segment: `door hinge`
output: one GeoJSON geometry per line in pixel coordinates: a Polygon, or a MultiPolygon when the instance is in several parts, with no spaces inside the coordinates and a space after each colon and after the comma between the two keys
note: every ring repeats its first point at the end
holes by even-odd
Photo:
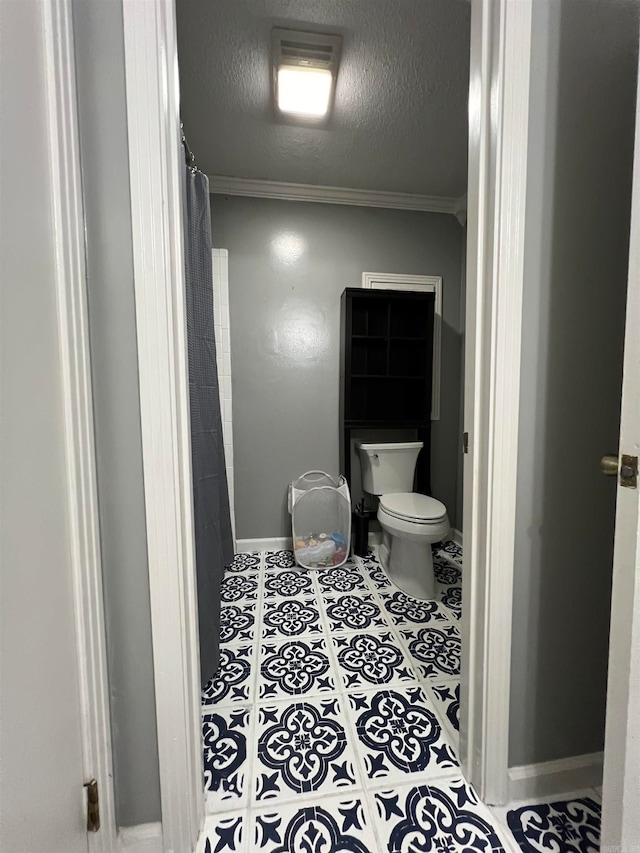
{"type": "Polygon", "coordinates": [[[469,433],[464,431],[463,436],[463,453],[468,454],[469,450],[469,433]]]}
{"type": "Polygon", "coordinates": [[[619,478],[619,482],[621,486],[629,488],[637,488],[638,462],[638,457],[623,454],[620,461],[619,478]]]}
{"type": "Polygon", "coordinates": [[[87,794],[87,832],[97,832],[100,828],[99,797],[98,784],[95,778],[84,784],[87,794]]]}

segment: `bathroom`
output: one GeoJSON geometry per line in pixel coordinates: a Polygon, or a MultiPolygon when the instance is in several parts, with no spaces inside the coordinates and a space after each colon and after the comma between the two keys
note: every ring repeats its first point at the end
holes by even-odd
{"type": "MultiPolygon", "coordinates": [[[[274,647],[283,619],[291,633],[290,665],[296,672],[308,654],[334,661],[321,676],[349,721],[343,795],[353,789],[362,836],[354,831],[348,843],[392,850],[391,837],[399,825],[416,834],[413,845],[456,844],[447,835],[423,836],[412,822],[409,800],[434,774],[447,800],[461,776],[457,754],[463,577],[460,571],[463,491],[467,97],[470,9],[465,3],[431,4],[432,30],[411,29],[414,4],[380,4],[368,30],[361,3],[338,9],[332,4],[286,6],[217,3],[206,11],[189,3],[178,8],[178,44],[181,74],[181,115],[188,144],[198,166],[210,176],[212,242],[222,305],[229,299],[219,321],[223,371],[223,427],[237,551],[241,554],[223,582],[222,625],[229,618],[229,650],[241,639],[254,641],[246,682],[236,687],[242,708],[253,708],[256,728],[246,733],[248,759],[225,779],[215,757],[223,711],[233,707],[222,676],[205,687],[203,709],[206,781],[212,839],[220,832],[229,843],[271,847],[266,807],[282,803],[282,820],[301,833],[334,833],[329,824],[311,829],[290,804],[293,790],[312,807],[322,803],[334,819],[342,785],[290,779],[266,746],[260,701],[274,697],[274,708],[291,708],[286,701],[287,666],[274,647]],[[341,436],[341,297],[344,290],[361,288],[373,277],[383,286],[413,288],[419,276],[441,288],[437,369],[437,416],[429,418],[430,477],[417,478],[415,488],[443,502],[452,531],[444,543],[435,543],[435,600],[393,581],[375,558],[381,543],[374,496],[364,495],[357,442],[410,442],[425,436],[410,428],[376,430],[353,429],[341,436]],[[348,473],[354,507],[365,496],[371,517],[373,559],[350,562],[343,571],[306,573],[295,565],[290,551],[291,521],[287,503],[288,484],[308,470],[348,473]],[[342,53],[330,117],[325,126],[310,127],[278,114],[267,60],[272,27],[306,28],[343,35],[342,53]],[[370,700],[385,684],[395,697],[387,713],[403,718],[403,701],[434,714],[441,760],[423,754],[422,765],[393,761],[394,746],[367,752],[354,710],[342,707],[359,687],[370,700]],[[378,659],[370,678],[345,668],[339,661],[358,655],[378,659]],[[444,80],[447,94],[434,125],[419,120],[432,113],[444,80]],[[434,62],[420,71],[434,87],[415,90],[415,63],[434,62]],[[392,785],[399,812],[391,817],[383,795],[392,785]],[[276,661],[283,681],[268,683],[269,656],[276,661]],[[362,633],[375,638],[367,648],[351,648],[362,633]],[[403,673],[423,692],[411,697],[403,673]],[[423,196],[407,211],[406,194],[423,196]],[[336,205],[336,187],[351,189],[343,196],[336,205]],[[314,604],[323,627],[315,632],[314,604]],[[248,614],[256,611],[255,624],[247,629],[248,614]],[[240,618],[236,636],[231,615],[240,618]],[[397,662],[385,668],[386,654],[397,662]]],[[[515,839],[526,850],[533,805],[491,815],[471,799],[460,825],[472,814],[507,847],[515,839]]],[[[583,820],[588,827],[598,824],[597,765],[564,789],[587,791],[583,820]]],[[[319,711],[323,689],[292,678],[289,695],[319,711]]],[[[575,742],[596,742],[603,714],[593,713],[575,742]]],[[[412,729],[412,746],[419,751],[420,736],[412,729]]],[[[390,743],[410,749],[399,734],[390,743]]],[[[571,807],[558,805],[558,820],[571,807]]]]}
{"type": "MultiPolygon", "coordinates": [[[[348,799],[354,849],[391,849],[393,832],[415,833],[413,844],[455,844],[443,829],[423,837],[412,812],[430,780],[440,781],[443,813],[460,826],[477,821],[472,848],[514,843],[511,834],[525,838],[529,819],[516,810],[496,818],[464,787],[468,807],[456,813],[452,791],[462,784],[458,751],[462,553],[467,101],[470,16],[467,4],[432,5],[434,32],[408,34],[416,8],[381,4],[384,25],[376,19],[369,31],[361,5],[338,11],[332,4],[290,7],[221,3],[205,12],[191,3],[178,7],[178,40],[181,75],[181,114],[189,152],[210,181],[214,292],[222,391],[223,433],[237,557],[222,582],[222,666],[203,691],[203,726],[209,838],[224,844],[270,849],[282,820],[281,840],[300,850],[313,834],[340,833],[336,817],[348,799]],[[382,288],[437,291],[442,311],[435,318],[433,397],[427,432],[399,423],[385,411],[384,428],[355,427],[341,436],[341,296],[345,289],[363,288],[373,276],[382,288]],[[411,546],[424,554],[400,578],[382,547],[376,497],[363,491],[361,457],[356,443],[411,442],[422,439],[430,475],[418,474],[414,489],[441,500],[451,530],[432,545],[436,564],[426,567],[425,542],[411,546]],[[348,474],[354,507],[364,497],[369,509],[372,553],[336,569],[304,571],[293,560],[288,485],[308,470],[348,474]],[[334,99],[327,124],[317,128],[278,113],[267,60],[272,26],[305,30],[303,22],[313,31],[342,33],[343,43],[334,99]],[[325,714],[334,726],[343,714],[348,718],[339,765],[321,761],[303,729],[325,714]],[[446,106],[429,127],[415,116],[433,115],[436,103],[417,100],[412,82],[418,55],[432,58],[421,74],[447,86],[446,106]],[[425,714],[438,734],[426,749],[425,720],[408,725],[409,713],[425,714]],[[270,738],[302,738],[298,751],[269,747],[270,738]],[[376,718],[378,743],[366,750],[365,720],[376,718]],[[219,756],[220,746],[232,731],[243,746],[219,756]],[[327,810],[317,824],[306,822],[305,806],[327,810]],[[350,188],[349,203],[337,202],[335,187],[350,188]],[[390,815],[388,797],[398,798],[397,814],[390,815]],[[409,725],[408,742],[398,731],[409,725]]],[[[588,823],[596,821],[596,806],[586,805],[588,823]]]]}
{"type": "Polygon", "coordinates": [[[3,299],[3,532],[2,849],[43,853],[119,849],[133,853],[441,852],[462,850],[594,852],[609,849],[640,838],[629,755],[638,743],[630,604],[637,593],[637,558],[618,511],[638,504],[632,456],[613,479],[636,423],[620,383],[638,387],[624,322],[638,317],[637,228],[639,182],[632,183],[638,68],[638,4],[532,0],[234,0],[47,0],[0,4],[3,88],[3,257],[9,256],[3,299]],[[414,488],[442,501],[451,538],[420,552],[438,583],[434,596],[409,596],[382,552],[375,500],[411,490],[411,466],[399,492],[364,484],[359,452],[382,467],[389,443],[423,441],[414,488]],[[368,502],[372,552],[337,565],[307,570],[293,565],[287,492],[292,479],[315,467],[350,475],[353,503],[368,502]],[[299,127],[275,113],[271,75],[272,29],[289,25],[343,36],[335,97],[327,125],[299,127]],[[201,191],[199,239],[208,367],[217,366],[207,402],[219,402],[215,479],[233,511],[193,515],[200,478],[190,429],[200,411],[190,398],[188,342],[192,234],[184,235],[189,187],[201,191]],[[399,334],[351,329],[362,372],[350,371],[367,415],[384,399],[384,430],[343,422],[341,299],[398,304],[403,283],[441,321],[399,334]],[[215,606],[197,613],[195,536],[222,522],[230,553],[215,606]],[[394,430],[392,398],[425,418],[394,430]],[[471,77],[466,219],[465,202],[466,74],[471,77]],[[393,350],[405,354],[398,374],[373,370],[393,350]],[[433,398],[397,391],[430,378],[433,398]],[[46,791],[33,820],[33,767],[46,791]],[[180,143],[180,117],[194,161],[180,143]],[[440,92],[442,113],[425,110],[440,92]],[[405,353],[421,350],[420,372],[405,353]]]}
{"type": "MultiPolygon", "coordinates": [[[[447,803],[461,776],[455,749],[458,725],[461,592],[462,454],[467,86],[469,57],[469,6],[456,3],[431,32],[406,41],[415,6],[407,3],[399,16],[389,3],[380,5],[381,18],[369,27],[362,5],[305,4],[292,12],[272,3],[268,14],[258,4],[221,2],[206,11],[189,3],[177,8],[182,127],[196,166],[210,176],[214,295],[226,462],[237,556],[222,582],[221,668],[202,690],[205,773],[211,844],[220,832],[229,843],[271,849],[266,825],[276,823],[275,806],[291,812],[294,797],[326,810],[325,824],[301,826],[287,849],[302,850],[312,832],[328,833],[347,800],[360,827],[351,842],[375,850],[372,803],[365,803],[363,778],[374,792],[434,775],[448,779],[442,790],[447,803]],[[425,297],[436,310],[430,327],[393,330],[410,337],[418,361],[429,338],[429,380],[409,381],[411,397],[431,396],[428,423],[407,424],[403,413],[376,413],[377,427],[348,429],[341,453],[341,399],[342,295],[345,289],[364,289],[367,273],[376,289],[408,292],[410,315],[425,297]],[[431,462],[430,493],[442,502],[438,514],[448,516],[424,545],[413,574],[427,588],[414,598],[412,581],[392,583],[376,558],[382,534],[376,516],[378,498],[363,491],[359,442],[415,443],[431,462]],[[288,485],[311,470],[348,475],[352,505],[367,501],[372,551],[336,567],[303,569],[293,560],[288,485]],[[303,30],[302,19],[312,31],[339,32],[344,38],[330,119],[319,127],[280,113],[271,102],[268,60],[255,54],[276,25],[303,30]],[[412,64],[422,52],[449,82],[446,108],[430,130],[421,122],[411,129],[411,109],[434,113],[436,101],[398,104],[395,124],[377,121],[412,84],[412,64]],[[366,750],[350,729],[357,715],[346,706],[353,698],[386,704],[383,715],[416,717],[408,742],[396,735],[387,751],[366,750]],[[283,765],[268,742],[267,721],[277,720],[297,738],[311,732],[311,742],[283,765]],[[354,717],[339,735],[347,743],[338,760],[322,761],[312,741],[322,738],[315,719],[327,717],[327,752],[341,716],[354,717]],[[221,745],[233,734],[242,744],[243,762],[219,759],[221,745]],[[289,198],[253,197],[241,179],[266,178],[254,184],[255,196],[287,184],[289,198]],[[300,200],[291,184],[313,185],[326,195],[319,201],[300,200]],[[352,187],[351,203],[331,203],[331,186],[352,187]],[[366,76],[388,75],[386,86],[374,92],[366,76]],[[402,46],[407,57],[389,73],[387,62],[402,46]],[[432,53],[447,31],[457,34],[437,56],[432,53]],[[208,82],[223,76],[225,83],[212,90],[208,82]],[[436,569],[437,591],[427,589],[436,569]],[[298,733],[294,716],[305,715],[298,733]],[[254,87],[243,103],[243,86],[254,87]],[[252,44],[246,56],[237,47],[252,44]]],[[[416,445],[409,453],[406,493],[413,492],[416,445]]],[[[406,798],[412,786],[397,789],[406,798]]]]}
{"type": "MultiPolygon", "coordinates": [[[[597,785],[604,713],[610,578],[600,567],[611,563],[613,496],[588,465],[572,465],[575,434],[583,435],[587,461],[615,446],[619,404],[611,378],[620,367],[599,358],[590,373],[601,404],[585,418],[582,384],[558,385],[562,376],[574,376],[600,352],[617,352],[624,287],[609,287],[609,322],[602,323],[599,281],[626,282],[624,233],[628,233],[628,182],[618,164],[630,161],[632,131],[627,116],[635,87],[631,45],[621,52],[626,64],[612,65],[575,4],[562,3],[562,20],[536,20],[538,84],[545,91],[547,33],[561,33],[562,56],[590,56],[591,86],[606,124],[593,115],[590,133],[605,132],[614,160],[604,156],[606,145],[584,153],[583,172],[565,168],[557,179],[572,217],[553,199],[553,174],[533,187],[543,195],[530,215],[550,229],[556,248],[551,267],[528,265],[523,334],[522,419],[518,465],[518,506],[511,665],[508,768],[515,776],[511,799],[533,801],[535,773],[548,774],[547,762],[567,759],[564,791],[585,791],[597,785]],[[589,206],[578,202],[585,172],[608,174],[612,190],[606,206],[607,227],[583,237],[589,206]],[[579,275],[564,274],[577,258],[564,256],[578,240],[582,248],[579,275]],[[580,498],[580,511],[567,515],[562,508],[580,498]],[[575,590],[575,565],[582,571],[579,602],[575,590]],[[545,364],[553,364],[554,383],[546,385],[545,364]],[[576,235],[566,242],[564,229],[575,224],[576,235]],[[574,311],[578,296],[585,310],[574,311]]],[[[236,180],[232,192],[293,192],[284,182],[318,186],[316,202],[231,194],[219,174],[238,175],[237,164],[207,163],[212,147],[231,127],[230,119],[247,119],[249,94],[243,87],[228,122],[201,105],[198,90],[210,77],[187,83],[182,40],[181,111],[186,137],[200,168],[211,175],[212,246],[227,253],[231,335],[223,335],[218,354],[224,399],[231,385],[231,439],[224,450],[234,494],[236,537],[243,551],[283,550],[291,531],[287,505],[288,484],[312,467],[340,474],[340,297],[345,288],[362,289],[363,273],[442,278],[440,421],[432,421],[432,490],[446,507],[454,530],[469,522],[460,510],[469,493],[461,488],[463,378],[464,272],[462,210],[451,203],[444,212],[372,207],[381,197],[356,195],[364,204],[326,203],[338,178],[302,172],[310,155],[290,156],[280,172],[257,172],[236,180]],[[297,332],[301,309],[315,345],[307,361],[297,332]],[[286,303],[293,312],[287,323],[279,314],[286,303]],[[282,234],[302,236],[275,244],[271,241],[282,234]],[[301,422],[313,399],[313,415],[301,422]]],[[[131,215],[124,62],[119,75],[93,73],[98,57],[109,70],[123,42],[117,4],[79,2],[73,13],[82,50],[77,55],[88,238],[89,296],[110,689],[112,697],[114,770],[118,826],[154,825],[160,818],[162,765],[153,720],[160,719],[153,641],[157,602],[151,602],[148,512],[152,495],[144,479],[140,409],[138,316],[131,243],[123,232],[131,215]]],[[[274,13],[255,35],[243,36],[242,21],[254,20],[263,5],[249,2],[230,34],[221,27],[222,79],[235,78],[241,37],[261,74],[265,114],[254,121],[277,134],[283,129],[272,118],[268,60],[272,25],[283,20],[274,13]]],[[[192,44],[193,63],[215,61],[204,20],[226,4],[178,3],[178,36],[192,44]],[[199,30],[207,44],[196,49],[199,30]]],[[[561,115],[584,118],[585,93],[574,93],[570,82],[561,115]]],[[[251,124],[227,151],[241,152],[261,136],[251,124]]],[[[532,151],[547,164],[555,162],[553,135],[532,151]]],[[[572,165],[573,123],[563,127],[562,153],[572,165]]],[[[439,724],[453,748],[454,731],[445,712],[439,724]]],[[[375,171],[375,190],[394,187],[380,182],[389,168],[375,171]]],[[[461,147],[466,145],[465,105],[460,110],[461,147]]],[[[540,100],[535,108],[551,123],[550,105],[540,100]]],[[[297,23],[317,20],[309,9],[294,16],[297,23]]],[[[532,259],[549,255],[530,238],[532,259]]],[[[323,28],[341,20],[332,6],[323,28]]],[[[413,184],[398,184],[394,195],[404,196],[413,184]]],[[[420,173],[423,156],[411,164],[411,175],[420,173]]],[[[341,70],[348,69],[346,32],[341,70]]],[[[225,265],[221,255],[212,272],[221,274],[225,265]]],[[[632,28],[621,20],[615,24],[625,34],[632,28]]],[[[433,204],[433,196],[420,196],[420,205],[433,204]]],[[[246,806],[230,811],[245,820],[246,806]]],[[[246,824],[241,849],[253,832],[246,824]]],[[[354,175],[364,164],[351,158],[354,175]]],[[[314,131],[324,140],[333,130],[314,131]]],[[[464,194],[464,183],[448,191],[464,194]]],[[[356,182],[340,175],[344,187],[356,182]]]]}

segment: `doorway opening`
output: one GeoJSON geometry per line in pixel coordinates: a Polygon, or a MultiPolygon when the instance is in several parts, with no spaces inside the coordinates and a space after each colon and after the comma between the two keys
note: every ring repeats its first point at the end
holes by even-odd
{"type": "MultiPolygon", "coordinates": [[[[484,4],[476,20],[482,36],[474,43],[481,48],[477,67],[487,70],[487,41],[494,37],[498,68],[494,70],[501,83],[507,118],[502,126],[499,152],[486,146],[491,113],[488,108],[490,86],[482,90],[478,105],[486,124],[478,124],[475,173],[479,178],[473,198],[470,186],[469,217],[476,227],[480,223],[496,225],[496,241],[492,235],[474,233],[467,264],[474,264],[471,280],[485,282],[486,288],[468,295],[474,302],[474,346],[475,368],[471,378],[472,422],[470,455],[474,461],[471,500],[473,534],[469,565],[480,570],[471,573],[472,599],[486,602],[486,608],[476,610],[469,626],[469,648],[476,658],[477,670],[470,665],[467,706],[480,708],[480,714],[472,720],[478,731],[469,730],[467,747],[472,777],[475,752],[468,748],[477,734],[476,744],[482,746],[486,732],[501,715],[495,711],[500,705],[503,723],[510,718],[504,693],[486,691],[485,669],[498,665],[508,694],[510,661],[505,654],[505,642],[510,639],[511,626],[502,624],[498,631],[490,617],[503,605],[511,612],[511,588],[496,592],[492,585],[504,576],[513,575],[513,532],[510,525],[513,520],[513,506],[507,505],[515,489],[515,464],[507,472],[495,464],[498,450],[505,466],[516,461],[518,424],[499,417],[511,408],[505,392],[519,389],[520,325],[510,328],[503,323],[521,318],[521,293],[510,293],[506,286],[510,274],[514,281],[522,281],[523,245],[510,231],[509,224],[524,222],[524,194],[526,170],[526,141],[529,129],[526,103],[520,111],[513,99],[522,92],[524,78],[528,92],[531,27],[525,3],[517,8],[495,6],[499,27],[492,28],[490,4],[484,4]],[[506,162],[513,168],[512,183],[497,193],[486,167],[498,164],[502,170],[506,162]],[[516,56],[501,51],[501,37],[527,47],[527,53],[516,56]],[[502,477],[503,491],[496,489],[496,480],[485,482],[489,471],[502,477]],[[510,62],[522,76],[505,74],[510,62]],[[508,354],[510,344],[513,358],[502,361],[495,354],[508,354]],[[491,392],[485,397],[478,393],[485,387],[491,392]],[[507,299],[508,309],[503,308],[502,299],[507,299]],[[504,548],[505,529],[509,541],[504,548]]],[[[506,788],[508,759],[503,728],[493,768],[502,779],[492,797],[501,798],[500,785],[506,788]]],[[[477,785],[486,789],[491,775],[484,764],[477,785]]]]}

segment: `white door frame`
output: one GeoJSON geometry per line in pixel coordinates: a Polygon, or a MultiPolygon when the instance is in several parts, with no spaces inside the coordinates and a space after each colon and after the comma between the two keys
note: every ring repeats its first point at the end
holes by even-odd
{"type": "Polygon", "coordinates": [[[161,797],[163,850],[181,853],[194,849],[204,818],[203,762],[201,744],[198,625],[195,572],[183,239],[182,156],[180,139],[179,94],[174,0],[123,0],[123,13],[136,318],[150,598],[161,797]]]}
{"type": "MultiPolygon", "coordinates": [[[[510,651],[521,310],[524,191],[526,168],[531,0],[472,0],[471,136],[470,140],[466,402],[470,449],[466,467],[465,566],[468,593],[463,623],[468,668],[463,683],[462,743],[466,773],[481,795],[494,803],[506,797],[510,651]]],[[[174,0],[124,0],[124,21],[143,451],[149,550],[149,565],[162,802],[164,850],[186,850],[201,826],[204,800],[201,772],[196,620],[185,324],[176,38],[174,0]]]]}
{"type": "Polygon", "coordinates": [[[469,113],[470,118],[465,356],[465,429],[469,437],[464,474],[464,590],[462,629],[461,719],[460,744],[464,773],[486,803],[506,803],[508,792],[508,747],[518,431],[524,240],[529,102],[529,83],[532,0],[472,0],[470,88],[469,113]]]}
{"type": "Polygon", "coordinates": [[[44,38],[46,54],[48,99],[48,142],[51,161],[52,191],[56,260],[56,290],[63,388],[71,564],[75,603],[75,623],[82,726],[81,735],[85,783],[95,777],[98,783],[100,803],[100,831],[88,834],[89,853],[112,853],[117,844],[113,782],[109,696],[104,615],[90,357],[85,254],[85,233],[77,113],[76,81],[71,0],[47,0],[44,12],[44,38]]]}

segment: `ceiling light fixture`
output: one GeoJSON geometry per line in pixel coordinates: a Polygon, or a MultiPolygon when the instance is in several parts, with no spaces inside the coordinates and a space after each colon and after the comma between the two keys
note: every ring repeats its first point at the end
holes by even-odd
{"type": "Polygon", "coordinates": [[[341,49],[341,36],[332,34],[311,33],[277,28],[272,30],[272,43],[274,94],[276,106],[281,114],[304,121],[315,122],[324,120],[329,114],[333,99],[341,49]]]}
{"type": "Polygon", "coordinates": [[[278,69],[277,76],[277,87],[278,107],[281,112],[310,117],[324,117],[328,112],[330,103],[332,84],[332,75],[328,69],[290,66],[283,66],[278,69]]]}

